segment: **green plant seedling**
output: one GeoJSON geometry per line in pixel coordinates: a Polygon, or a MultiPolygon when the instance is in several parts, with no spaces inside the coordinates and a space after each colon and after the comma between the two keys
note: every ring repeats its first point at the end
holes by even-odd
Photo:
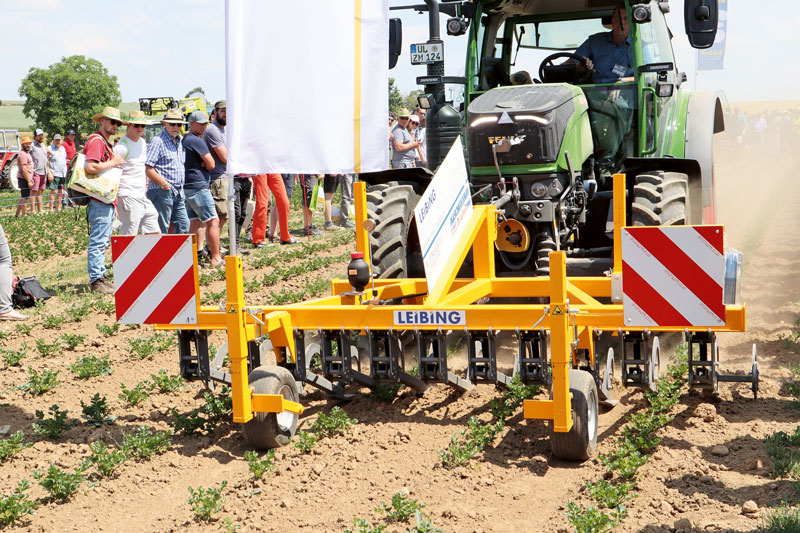
{"type": "Polygon", "coordinates": [[[46,474],[42,474],[39,470],[35,470],[33,474],[34,479],[39,480],[39,484],[47,491],[51,500],[56,501],[64,501],[77,492],[81,485],[85,479],[84,474],[86,468],[86,464],[81,464],[72,472],[68,472],[59,468],[53,464],[51,464],[46,474]]]}
{"type": "Polygon", "coordinates": [[[584,509],[573,502],[569,502],[567,506],[567,516],[570,523],[575,529],[576,532],[585,533],[599,533],[608,531],[619,525],[620,521],[593,506],[584,509]]]}
{"type": "Polygon", "coordinates": [[[108,353],[101,357],[90,355],[82,357],[77,357],[74,363],[69,366],[70,370],[80,379],[89,379],[87,378],[102,376],[111,374],[109,355],[108,353]]]}
{"type": "Polygon", "coordinates": [[[29,500],[28,495],[24,493],[29,489],[31,485],[26,479],[22,479],[12,493],[7,496],[0,496],[0,525],[6,526],[14,524],[23,517],[27,515],[32,514],[39,505],[38,502],[29,500]]]}
{"type": "Polygon", "coordinates": [[[213,514],[221,512],[225,499],[222,495],[222,491],[227,485],[227,481],[222,481],[218,488],[211,488],[197,487],[196,489],[190,486],[189,489],[190,497],[188,501],[192,508],[197,519],[208,522],[210,521],[213,514]]]}
{"type": "Polygon", "coordinates": [[[125,384],[121,383],[122,392],[119,394],[119,398],[129,406],[134,407],[144,402],[149,396],[148,389],[149,391],[152,384],[148,381],[144,380],[131,389],[126,388],[125,384]]]}
{"type": "Polygon", "coordinates": [[[33,427],[34,433],[44,435],[53,440],[60,438],[64,432],[77,425],[77,420],[67,418],[68,410],[60,410],[57,404],[53,404],[49,409],[52,418],[45,418],[45,413],[40,410],[35,410],[35,415],[36,419],[33,423],[33,427]]]}
{"type": "Polygon", "coordinates": [[[168,393],[177,392],[182,391],[185,381],[180,375],[169,376],[166,370],[162,369],[156,374],[151,374],[152,383],[155,390],[160,393],[168,393]]]}
{"type": "Polygon", "coordinates": [[[47,329],[57,329],[61,327],[65,323],[66,319],[62,316],[56,315],[48,315],[43,317],[42,322],[43,327],[47,329]]]}
{"type": "Polygon", "coordinates": [[[61,344],[57,341],[52,343],[47,343],[44,339],[40,338],[36,340],[36,346],[37,350],[42,357],[49,357],[57,352],[61,348],[61,344]]]}
{"type": "Polygon", "coordinates": [[[93,305],[95,309],[101,312],[106,314],[110,314],[115,313],[116,309],[115,302],[113,299],[108,299],[102,298],[95,301],[93,305]]]}
{"type": "Polygon", "coordinates": [[[453,436],[447,449],[439,451],[439,455],[442,461],[443,466],[447,468],[452,468],[469,464],[469,461],[484,449],[486,445],[493,441],[496,436],[505,426],[504,420],[500,420],[492,425],[482,423],[477,417],[473,416],[468,420],[468,428],[453,436]]]}
{"type": "Polygon", "coordinates": [[[96,326],[99,332],[105,337],[109,337],[115,335],[119,330],[121,324],[115,323],[110,325],[97,324],[96,326]]]}
{"type": "Polygon", "coordinates": [[[768,513],[762,519],[762,523],[757,530],[760,533],[791,533],[800,531],[800,508],[790,506],[785,503],[768,513]]]}
{"type": "Polygon", "coordinates": [[[425,504],[409,498],[401,492],[393,494],[391,501],[391,505],[381,502],[379,507],[376,510],[386,515],[386,522],[406,522],[419,510],[423,508],[425,504]]]}
{"type": "Polygon", "coordinates": [[[777,478],[788,478],[794,480],[800,480],[800,426],[793,433],[779,432],[770,435],[765,438],[765,445],[767,453],[773,459],[772,471],[772,475],[777,478]]]}
{"type": "Polygon", "coordinates": [[[104,395],[102,398],[98,392],[91,399],[89,404],[85,404],[81,399],[81,404],[83,416],[89,424],[100,427],[104,424],[113,424],[117,417],[115,416],[110,416],[111,409],[104,395]]]}
{"type": "Polygon", "coordinates": [[[274,450],[270,450],[265,454],[264,459],[260,459],[257,452],[251,450],[247,450],[244,455],[245,460],[246,460],[254,481],[260,480],[266,472],[273,471],[275,467],[274,462],[275,454],[274,450]]]}
{"type": "Polygon", "coordinates": [[[318,438],[315,434],[308,431],[300,431],[295,434],[296,439],[293,443],[293,446],[298,449],[301,453],[306,454],[310,454],[312,450],[318,439],[318,438]]]}
{"type": "Polygon", "coordinates": [[[105,442],[99,440],[90,444],[90,449],[91,453],[87,460],[91,464],[95,466],[98,474],[102,477],[111,477],[115,475],[118,469],[129,457],[128,453],[122,449],[108,447],[105,442]]]}
{"type": "Polygon", "coordinates": [[[59,339],[65,348],[71,351],[75,350],[75,348],[83,343],[87,336],[88,335],[82,334],[75,334],[65,333],[60,336],[59,339]]]}
{"type": "Polygon", "coordinates": [[[57,378],[59,371],[45,369],[40,374],[31,367],[28,367],[28,381],[16,387],[26,393],[36,396],[41,395],[55,388],[59,383],[57,378]]]}
{"type": "Polygon", "coordinates": [[[24,343],[21,348],[15,349],[4,349],[0,348],[0,357],[2,357],[4,364],[9,367],[17,367],[21,366],[21,361],[27,354],[27,347],[24,343]]]}
{"type": "Polygon", "coordinates": [[[24,439],[24,434],[21,430],[14,433],[7,438],[0,440],[0,463],[7,461],[15,456],[24,449],[33,445],[29,442],[25,444],[24,439]]]}
{"type": "Polygon", "coordinates": [[[66,313],[73,322],[79,322],[88,317],[91,310],[91,304],[88,302],[81,302],[74,304],[67,309],[66,313]]]}
{"type": "Polygon", "coordinates": [[[311,431],[319,437],[326,437],[344,433],[352,425],[358,423],[358,419],[352,419],[348,417],[346,412],[337,406],[331,410],[330,414],[320,413],[317,419],[312,426],[311,431]]]}
{"type": "Polygon", "coordinates": [[[354,524],[355,530],[346,529],[343,533],[382,533],[386,531],[387,526],[383,524],[377,525],[373,527],[368,520],[358,517],[354,517],[354,524]]]}
{"type": "Polygon", "coordinates": [[[16,324],[15,327],[16,331],[22,335],[30,335],[31,332],[35,326],[35,324],[29,323],[25,324],[16,324]]]}
{"type": "Polygon", "coordinates": [[[131,457],[137,460],[146,460],[155,455],[160,455],[167,451],[172,443],[172,437],[171,433],[165,432],[158,432],[147,426],[141,426],[135,433],[124,436],[121,449],[131,457]]]}
{"type": "Polygon", "coordinates": [[[444,533],[444,530],[437,527],[431,522],[429,518],[424,517],[421,511],[417,509],[414,514],[416,523],[415,527],[408,529],[406,533],[444,533]]]}
{"type": "Polygon", "coordinates": [[[0,331],[0,341],[4,341],[8,339],[10,335],[10,332],[4,331],[0,331]]]}
{"type": "Polygon", "coordinates": [[[233,523],[232,519],[228,517],[225,517],[220,525],[220,529],[225,531],[228,533],[232,533],[242,528],[240,525],[233,523]]]}
{"type": "Polygon", "coordinates": [[[199,431],[205,431],[207,421],[205,417],[200,416],[200,410],[196,409],[184,415],[174,410],[172,412],[173,417],[169,424],[173,428],[175,432],[183,433],[185,435],[191,435],[199,431]]]}
{"type": "Polygon", "coordinates": [[[631,492],[636,484],[632,482],[625,482],[618,485],[613,485],[606,480],[601,480],[595,483],[588,482],[586,486],[591,497],[598,503],[601,508],[608,508],[613,509],[618,507],[635,494],[631,492]]]}
{"type": "Polygon", "coordinates": [[[368,395],[370,397],[385,403],[392,403],[396,397],[399,391],[402,387],[402,384],[398,383],[377,383],[368,395]]]}

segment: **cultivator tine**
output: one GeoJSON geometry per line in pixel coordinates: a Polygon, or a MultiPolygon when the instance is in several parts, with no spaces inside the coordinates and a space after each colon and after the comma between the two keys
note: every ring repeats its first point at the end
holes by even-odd
{"type": "Polygon", "coordinates": [[[349,332],[342,328],[338,330],[319,330],[322,343],[322,366],[323,376],[330,380],[355,381],[370,387],[375,386],[375,380],[360,372],[360,361],[357,350],[351,346],[349,332]],[[353,370],[352,364],[354,358],[358,366],[358,370],[353,370]],[[336,346],[335,352],[332,345],[335,340],[336,346]]]}
{"type": "Polygon", "coordinates": [[[313,343],[306,348],[305,343],[305,333],[299,329],[295,329],[294,336],[295,340],[296,360],[295,366],[292,370],[293,375],[298,382],[306,383],[326,392],[335,397],[343,399],[349,399],[355,396],[351,394],[349,396],[340,385],[333,383],[324,377],[313,372],[309,369],[309,365],[314,354],[319,354],[321,350],[319,346],[313,343]]]}
{"type": "Polygon", "coordinates": [[[376,382],[398,382],[420,391],[424,391],[427,387],[426,383],[409,374],[404,371],[404,359],[400,340],[394,331],[372,331],[366,327],[366,336],[368,340],[370,359],[370,377],[376,382]]]}
{"type": "Polygon", "coordinates": [[[612,398],[611,389],[613,388],[611,380],[614,372],[614,354],[613,347],[609,347],[605,364],[604,371],[601,378],[599,373],[600,363],[599,358],[595,357],[595,377],[598,387],[599,402],[603,405],[609,407],[614,407],[619,401],[612,398]]]}
{"type": "Polygon", "coordinates": [[[469,391],[474,387],[473,383],[448,371],[447,366],[446,334],[440,327],[435,331],[422,331],[415,328],[414,332],[417,343],[420,379],[424,382],[437,381],[443,382],[464,391],[469,391]]]}
{"type": "Polygon", "coordinates": [[[750,373],[746,375],[726,374],[719,374],[716,370],[719,366],[719,345],[715,338],[713,345],[714,360],[717,364],[714,366],[715,374],[715,382],[718,387],[718,382],[729,382],[750,383],[750,388],[753,393],[754,399],[757,399],[759,387],[759,374],[757,362],[757,349],[754,342],[752,352],[752,364],[750,373]]]}
{"type": "Polygon", "coordinates": [[[490,328],[486,331],[471,331],[464,328],[468,335],[468,378],[471,383],[490,383],[494,384],[498,383],[510,385],[511,377],[505,375],[497,371],[496,360],[496,333],[490,328]]]}
{"type": "Polygon", "coordinates": [[[515,333],[519,342],[515,367],[515,374],[520,376],[522,383],[526,385],[534,384],[549,385],[551,381],[551,376],[549,372],[547,341],[547,335],[545,330],[528,330],[522,331],[517,327],[515,333]]]}
{"type": "Polygon", "coordinates": [[[705,332],[693,332],[688,334],[688,384],[690,388],[700,389],[707,393],[714,395],[718,394],[718,350],[716,346],[716,335],[710,331],[705,332]],[[695,344],[698,348],[697,358],[695,358],[695,344]]]}
{"type": "Polygon", "coordinates": [[[635,331],[631,332],[620,331],[622,364],[622,382],[624,386],[633,386],[646,387],[654,391],[656,387],[654,367],[656,363],[650,351],[650,334],[647,330],[639,332],[635,331]]]}

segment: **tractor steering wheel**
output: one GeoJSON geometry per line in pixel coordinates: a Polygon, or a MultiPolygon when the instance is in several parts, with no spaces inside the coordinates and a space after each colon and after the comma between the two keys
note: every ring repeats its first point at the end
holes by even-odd
{"type": "Polygon", "coordinates": [[[539,69],[539,80],[545,81],[544,69],[549,66],[554,66],[554,60],[562,58],[566,58],[575,60],[582,64],[585,70],[577,81],[577,83],[581,83],[589,81],[591,78],[591,72],[589,69],[585,58],[574,53],[568,52],[559,52],[547,56],[541,63],[539,69]]]}

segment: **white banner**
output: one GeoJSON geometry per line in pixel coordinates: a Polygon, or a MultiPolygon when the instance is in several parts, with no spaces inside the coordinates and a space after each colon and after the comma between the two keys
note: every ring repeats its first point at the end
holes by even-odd
{"type": "Polygon", "coordinates": [[[455,252],[454,248],[469,219],[473,209],[461,138],[458,137],[415,208],[415,215],[422,253],[429,293],[435,292],[436,287],[446,281],[443,269],[448,258],[455,252]]]}
{"type": "Polygon", "coordinates": [[[294,0],[287,2],[256,0],[226,0],[226,52],[228,173],[353,173],[385,170],[388,166],[387,118],[388,114],[388,0],[370,0],[294,0]]]}

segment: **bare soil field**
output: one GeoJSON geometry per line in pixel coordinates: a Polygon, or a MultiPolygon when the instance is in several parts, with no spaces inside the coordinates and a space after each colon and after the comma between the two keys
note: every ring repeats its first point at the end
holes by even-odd
{"type": "MultiPolygon", "coordinates": [[[[597,458],[578,465],[552,458],[546,424],[513,415],[497,439],[464,468],[444,469],[439,455],[473,415],[489,421],[489,402],[501,393],[486,385],[462,395],[442,385],[433,385],[421,396],[404,387],[390,404],[368,395],[367,388],[351,402],[336,402],[315,391],[301,398],[306,410],[299,421],[303,430],[337,405],[358,422],[339,435],[320,439],[308,455],[291,445],[275,451],[275,469],[254,482],[244,458],[247,447],[238,427],[226,418],[209,431],[174,435],[165,453],[123,463],[112,477],[97,477],[91,467],[78,491],[63,503],[43,502],[34,513],[5,528],[9,531],[221,531],[340,531],[353,528],[354,516],[378,525],[385,519],[377,509],[399,492],[426,505],[421,511],[439,529],[450,532],[570,531],[565,509],[569,502],[590,505],[584,484],[601,479],[606,469],[597,458]],[[225,481],[223,509],[208,522],[196,519],[189,502],[189,487],[218,487],[225,481]]],[[[800,162],[796,152],[778,156],[722,153],[716,170],[718,219],[727,226],[728,244],[745,253],[742,295],[748,310],[747,333],[722,335],[722,371],[749,371],[752,345],[757,343],[762,383],[758,401],[744,385],[722,385],[720,398],[710,399],[689,393],[685,386],[671,422],[660,432],[663,439],[636,479],[635,497],[627,502],[628,515],[616,531],[670,532],[684,526],[683,531],[754,531],[769,508],[793,495],[791,483],[773,478],[763,439],[777,431],[794,432],[799,414],[784,386],[799,356],[779,336],[793,334],[800,311],[800,231],[800,196],[795,169],[800,162]],[[745,505],[751,499],[758,506],[754,513],[745,505]]],[[[0,493],[8,495],[23,477],[31,481],[30,499],[45,498],[46,492],[32,476],[35,470],[46,471],[52,463],[70,471],[91,453],[90,444],[101,440],[114,447],[143,425],[168,433],[175,414],[204,406],[203,385],[191,382],[172,394],[151,390],[149,398],[133,408],[119,397],[123,384],[129,389],[163,369],[171,376],[178,372],[177,348],[172,346],[138,360],[129,341],[152,338],[151,328],[123,326],[109,333],[114,321],[109,302],[80,294],[86,287],[83,255],[24,263],[19,274],[35,274],[57,293],[36,315],[29,332],[20,331],[15,324],[0,324],[2,349],[28,351],[20,366],[6,366],[0,374],[0,426],[10,425],[9,435],[21,430],[32,445],[0,465],[0,493]],[[80,422],[54,441],[31,431],[37,409],[46,413],[54,403],[80,422]],[[96,392],[107,398],[115,423],[94,427],[81,418],[81,402],[88,403],[96,392]],[[42,395],[26,394],[17,388],[28,380],[28,366],[41,373],[45,369],[58,371],[58,386],[42,395]],[[80,357],[107,355],[111,374],[81,380],[69,367],[80,357]],[[53,344],[66,333],[87,336],[72,350],[62,347],[44,356],[36,343],[53,344]],[[92,311],[74,321],[67,312],[88,301],[92,311]],[[54,326],[53,316],[66,316],[65,323],[54,326]]],[[[286,250],[263,249],[245,259],[245,279],[252,283],[247,303],[256,304],[282,291],[302,291],[317,280],[344,275],[344,261],[318,268],[267,287],[256,282],[276,269],[305,263],[308,257],[285,257],[270,264],[262,259],[286,250]]],[[[598,454],[610,452],[628,415],[646,405],[642,390],[617,388],[620,404],[600,414],[598,454]]],[[[312,255],[340,257],[354,247],[339,231],[313,241],[327,244],[312,255]]],[[[200,287],[208,302],[221,297],[225,282],[218,278],[200,287]]],[[[406,531],[415,521],[389,524],[387,531],[406,531]]],[[[219,346],[224,336],[215,333],[214,342],[219,346]]]]}

